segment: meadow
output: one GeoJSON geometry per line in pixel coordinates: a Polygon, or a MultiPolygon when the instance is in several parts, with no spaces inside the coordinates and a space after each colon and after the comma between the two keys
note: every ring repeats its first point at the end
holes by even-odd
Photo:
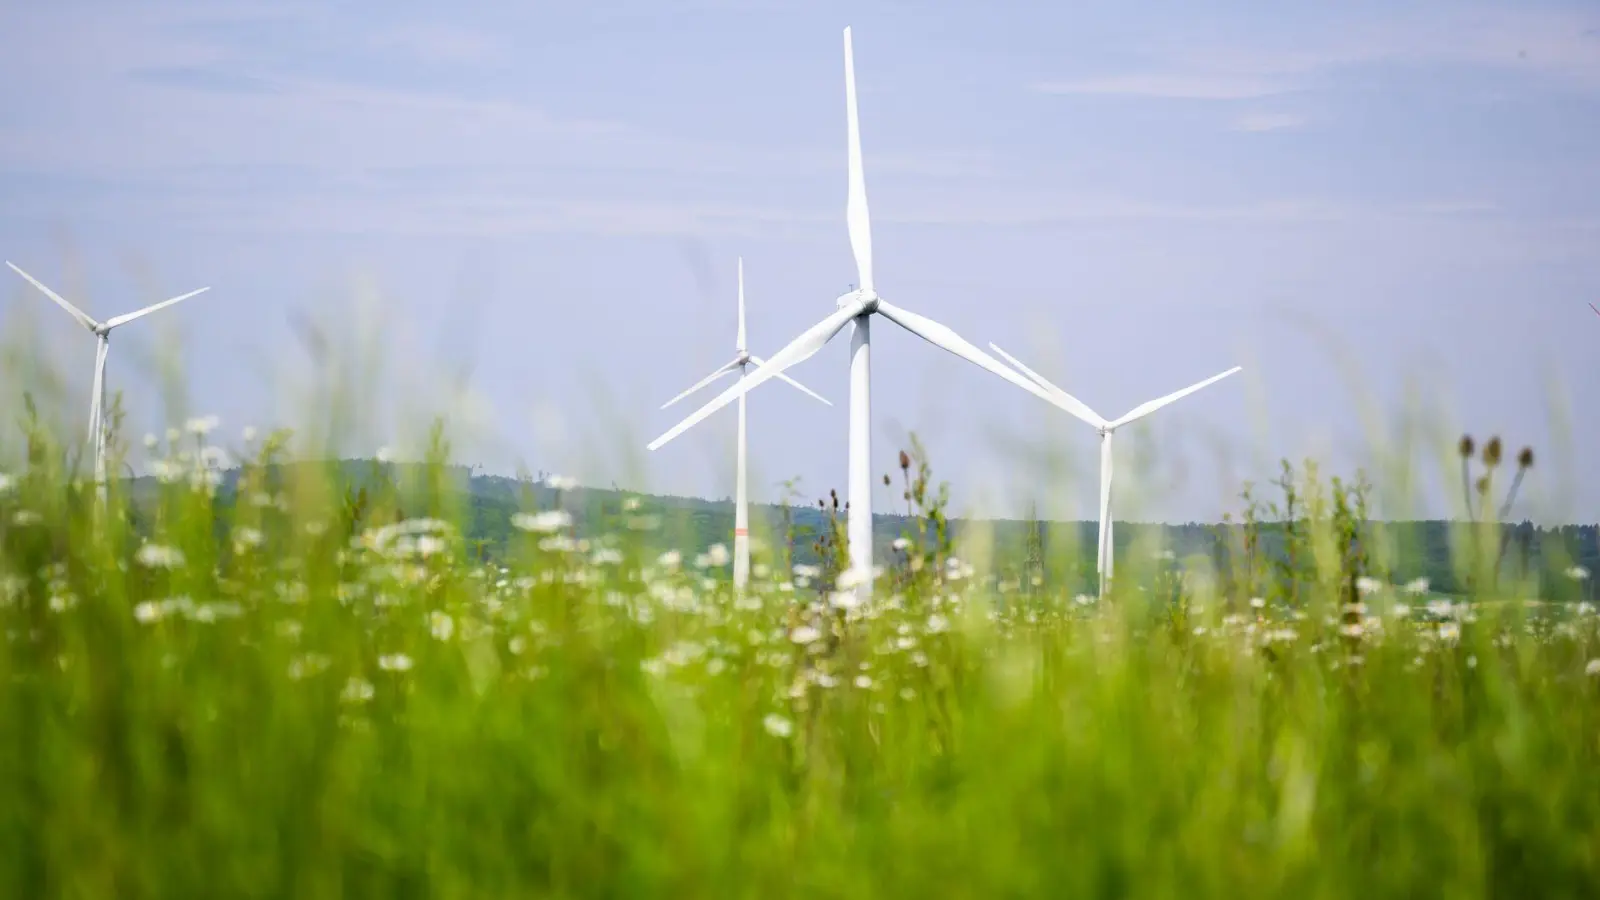
{"type": "Polygon", "coordinates": [[[961,554],[926,457],[901,458],[908,510],[870,599],[840,585],[842,523],[824,504],[804,562],[780,533],[761,541],[750,591],[732,592],[723,545],[677,547],[644,497],[575,511],[561,479],[504,515],[510,538],[492,555],[468,537],[475,513],[451,472],[442,431],[424,465],[355,486],[337,466],[292,460],[286,433],[231,438],[202,418],[156,442],[153,484],[113,480],[102,507],[67,441],[26,417],[0,482],[0,884],[13,897],[1004,897],[1590,897],[1600,888],[1600,629],[1583,568],[1556,558],[1532,567],[1491,517],[1458,528],[1451,549],[1463,591],[1446,599],[1404,572],[1404,551],[1368,516],[1366,486],[1287,466],[1281,491],[1235,518],[1231,552],[1175,570],[1156,553],[1123,554],[1112,590],[1102,598],[1053,573],[1037,548],[1008,570],[961,554]]]}

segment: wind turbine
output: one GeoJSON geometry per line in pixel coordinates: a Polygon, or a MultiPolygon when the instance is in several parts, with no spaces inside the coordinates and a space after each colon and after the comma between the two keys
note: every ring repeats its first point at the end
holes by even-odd
{"type": "Polygon", "coordinates": [[[209,290],[205,287],[180,295],[133,312],[113,317],[102,322],[95,320],[8,260],[7,266],[29,282],[66,311],[80,324],[97,337],[97,351],[89,414],[88,437],[94,456],[95,479],[103,499],[106,479],[105,462],[106,434],[103,422],[105,399],[105,375],[109,346],[109,337],[112,330],[154,312],[173,305],[209,290]]]}
{"type": "Polygon", "coordinates": [[[858,272],[857,287],[836,299],[836,311],[806,331],[755,370],[648,445],[655,451],[706,417],[786,369],[812,356],[848,324],[853,324],[850,376],[848,511],[848,549],[855,587],[864,595],[872,589],[872,487],[870,429],[870,324],[875,313],[917,336],[995,374],[1053,404],[1059,403],[1051,394],[1005,366],[945,326],[888,302],[877,294],[873,277],[870,223],[861,154],[851,28],[844,29],[848,167],[847,222],[850,241],[858,272]]]}
{"type": "MultiPolygon", "coordinates": [[[[743,589],[748,581],[749,563],[746,403],[743,393],[738,396],[738,412],[733,581],[736,589],[743,589]]],[[[745,297],[742,257],[738,262],[738,325],[734,358],[694,385],[670,400],[660,408],[665,409],[727,375],[737,371],[742,382],[750,365],[762,366],[766,361],[748,352],[746,344],[745,297]]],[[[833,405],[827,400],[788,376],[780,373],[778,377],[804,393],[827,405],[833,405]]]]}
{"type": "Polygon", "coordinates": [[[1589,303],[1591,309],[1598,315],[1600,315],[1600,307],[1598,307],[1593,303],[1589,303]]]}
{"type": "Polygon", "coordinates": [[[1101,439],[1100,499],[1097,556],[1097,572],[1100,576],[1100,591],[1105,594],[1112,572],[1112,534],[1114,523],[1111,512],[1113,460],[1111,439],[1116,430],[1240,371],[1242,367],[1235,367],[1175,392],[1139,405],[1118,419],[1107,420],[1023,364],[991,341],[990,346],[1013,366],[1060,399],[1059,406],[1097,430],[1101,439]]]}

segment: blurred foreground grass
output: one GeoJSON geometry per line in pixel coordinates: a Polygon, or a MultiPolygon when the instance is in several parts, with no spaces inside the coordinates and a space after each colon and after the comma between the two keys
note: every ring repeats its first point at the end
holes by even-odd
{"type": "Polygon", "coordinates": [[[1595,897],[1600,884],[1600,638],[1590,606],[1525,604],[1516,590],[1483,589],[1471,604],[1427,599],[1425,586],[1391,586],[1353,494],[1306,485],[1287,557],[1240,547],[1237,570],[1194,580],[1124,561],[1114,594],[1102,600],[976,579],[941,537],[935,499],[870,602],[831,589],[837,562],[789,571],[767,559],[747,597],[730,593],[721,547],[694,559],[658,551],[628,509],[578,535],[561,505],[520,514],[511,559],[484,564],[462,539],[461,502],[446,477],[354,495],[312,466],[287,468],[276,436],[255,444],[233,497],[219,497],[203,441],[183,435],[158,466],[160,494],[134,502],[114,483],[106,511],[63,465],[60,445],[35,432],[26,462],[0,479],[0,892],[13,897],[963,896],[1370,897],[1595,897]]]}

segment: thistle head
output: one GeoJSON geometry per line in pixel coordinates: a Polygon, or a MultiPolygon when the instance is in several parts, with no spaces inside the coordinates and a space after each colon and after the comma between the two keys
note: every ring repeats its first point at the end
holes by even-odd
{"type": "Polygon", "coordinates": [[[1485,444],[1483,452],[1483,462],[1490,468],[1496,467],[1502,461],[1503,453],[1503,446],[1501,440],[1498,436],[1494,436],[1485,444]]]}
{"type": "Polygon", "coordinates": [[[1464,434],[1460,439],[1458,446],[1459,454],[1464,460],[1470,458],[1473,454],[1475,450],[1475,443],[1470,435],[1464,434]]]}
{"type": "Polygon", "coordinates": [[[1534,463],[1534,453],[1530,447],[1524,447],[1518,455],[1517,461],[1519,468],[1526,470],[1532,467],[1534,463]]]}
{"type": "Polygon", "coordinates": [[[911,465],[911,460],[909,454],[904,450],[899,450],[899,465],[902,471],[908,471],[911,465]]]}
{"type": "Polygon", "coordinates": [[[1480,476],[1476,483],[1476,489],[1481,494],[1487,494],[1489,489],[1490,481],[1487,475],[1483,476],[1480,476]]]}

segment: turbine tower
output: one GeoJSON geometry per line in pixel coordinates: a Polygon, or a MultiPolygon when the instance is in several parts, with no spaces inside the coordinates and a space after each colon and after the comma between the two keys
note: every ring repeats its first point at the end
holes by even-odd
{"type": "Polygon", "coordinates": [[[983,368],[1053,404],[1059,403],[1052,395],[1007,367],[945,326],[889,302],[876,293],[873,275],[870,223],[861,154],[851,30],[844,28],[848,169],[847,220],[849,237],[858,273],[856,289],[837,298],[835,312],[799,336],[754,371],[649,444],[651,451],[659,448],[707,416],[790,367],[812,356],[848,324],[853,325],[850,374],[848,513],[848,551],[854,586],[864,595],[871,592],[873,575],[870,420],[870,328],[873,315],[879,315],[930,343],[983,368]]]}
{"type": "MultiPolygon", "coordinates": [[[[734,547],[733,558],[733,581],[736,589],[742,590],[748,582],[749,567],[746,400],[742,392],[738,397],[738,412],[734,547]]],[[[665,409],[727,375],[737,371],[742,382],[750,365],[761,366],[765,361],[749,352],[746,345],[745,296],[742,257],[738,262],[738,323],[734,358],[702,380],[665,403],[661,408],[665,409]]],[[[780,373],[778,377],[804,393],[831,407],[830,402],[788,376],[780,373]]]]}
{"type": "Polygon", "coordinates": [[[1240,371],[1241,367],[1235,367],[1178,391],[1139,405],[1118,419],[1106,420],[1082,403],[1027,367],[995,344],[989,346],[1016,368],[1048,391],[1058,396],[1062,408],[1097,430],[1100,436],[1100,487],[1099,520],[1096,561],[1101,595],[1105,594],[1112,575],[1112,536],[1114,521],[1111,514],[1113,465],[1112,436],[1118,428],[1136,421],[1178,400],[1240,371]]]}
{"type": "Polygon", "coordinates": [[[147,315],[208,291],[208,286],[102,322],[95,320],[8,260],[7,266],[33,285],[68,313],[81,325],[96,336],[97,350],[89,413],[88,438],[93,455],[95,481],[103,500],[106,483],[106,432],[103,422],[106,389],[105,378],[110,334],[114,329],[147,315]]]}

